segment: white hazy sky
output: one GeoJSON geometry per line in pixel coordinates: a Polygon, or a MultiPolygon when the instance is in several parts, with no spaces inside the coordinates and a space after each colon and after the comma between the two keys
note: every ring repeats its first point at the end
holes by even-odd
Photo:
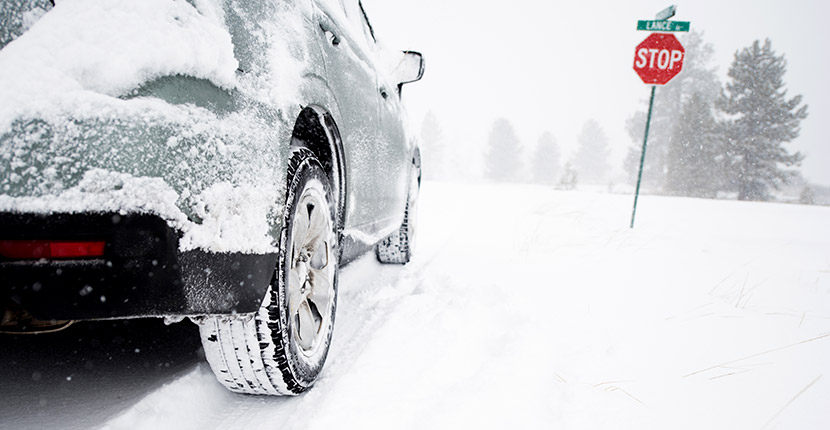
{"type": "MultiPolygon", "coordinates": [[[[584,122],[591,117],[599,121],[610,138],[614,168],[620,172],[624,154],[632,143],[625,130],[625,120],[635,111],[646,106],[649,88],[640,81],[632,68],[635,46],[650,33],[635,31],[637,19],[653,19],[655,13],[673,3],[652,0],[614,1],[557,1],[522,0],[486,2],[478,0],[362,0],[380,41],[389,47],[422,51],[428,61],[424,79],[403,90],[414,123],[417,127],[428,109],[439,115],[447,145],[478,155],[483,152],[490,126],[497,116],[511,119],[529,157],[541,133],[548,130],[556,136],[566,160],[575,150],[577,137],[584,122]]],[[[751,44],[753,40],[770,38],[775,50],[786,57],[789,66],[784,77],[789,95],[803,94],[810,115],[802,124],[801,136],[788,146],[807,155],[801,171],[811,181],[830,186],[830,87],[827,76],[830,72],[830,51],[825,24],[830,6],[820,0],[699,0],[678,4],[674,20],[691,21],[692,29],[703,32],[705,41],[713,43],[718,74],[724,82],[735,51],[751,44]]]]}

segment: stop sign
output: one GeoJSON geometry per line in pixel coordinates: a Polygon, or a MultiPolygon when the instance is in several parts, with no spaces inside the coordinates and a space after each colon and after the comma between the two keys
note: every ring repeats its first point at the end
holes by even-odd
{"type": "Polygon", "coordinates": [[[685,51],[683,47],[673,34],[659,33],[653,33],[636,47],[633,67],[644,83],[649,84],[663,85],[667,83],[681,71],[685,55],[685,51]]]}

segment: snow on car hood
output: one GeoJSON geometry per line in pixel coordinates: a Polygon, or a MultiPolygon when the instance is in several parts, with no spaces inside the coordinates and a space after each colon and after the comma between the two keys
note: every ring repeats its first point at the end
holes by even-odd
{"type": "Polygon", "coordinates": [[[274,253],[274,228],[279,222],[279,198],[282,192],[281,157],[273,112],[266,107],[256,106],[223,113],[193,104],[171,104],[152,97],[131,97],[130,93],[150,81],[171,76],[204,81],[230,94],[237,87],[235,51],[218,2],[206,0],[63,0],[0,52],[0,211],[50,213],[111,212],[156,214],[181,231],[180,250],[201,249],[214,252],[274,253]]]}
{"type": "Polygon", "coordinates": [[[33,110],[41,112],[50,105],[69,103],[77,104],[79,99],[107,96],[116,97],[154,78],[170,75],[186,75],[209,80],[220,87],[231,88],[235,86],[237,64],[230,35],[215,13],[203,14],[183,0],[63,0],[22,35],[0,51],[0,131],[8,127],[15,118],[33,110]]]}

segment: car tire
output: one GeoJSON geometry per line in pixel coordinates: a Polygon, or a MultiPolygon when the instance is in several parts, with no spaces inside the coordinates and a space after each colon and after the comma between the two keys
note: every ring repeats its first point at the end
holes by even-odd
{"type": "Polygon", "coordinates": [[[252,316],[208,316],[199,322],[205,355],[218,380],[231,391],[251,394],[296,395],[311,387],[319,375],[327,356],[332,334],[336,307],[338,267],[340,254],[335,196],[328,178],[318,160],[307,149],[297,149],[291,159],[288,170],[288,191],[284,210],[277,265],[270,285],[258,312],[252,316]]]}
{"type": "Polygon", "coordinates": [[[405,264],[409,262],[413,252],[416,229],[418,198],[421,178],[420,173],[420,160],[417,155],[413,159],[413,165],[414,173],[412,182],[409,188],[402,224],[395,232],[385,238],[375,246],[376,256],[378,261],[385,264],[405,264]]]}

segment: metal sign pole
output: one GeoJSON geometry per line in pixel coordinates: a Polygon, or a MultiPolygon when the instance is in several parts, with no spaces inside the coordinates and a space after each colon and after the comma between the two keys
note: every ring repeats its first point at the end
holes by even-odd
{"type": "Polygon", "coordinates": [[[652,85],[649,105],[642,149],[637,182],[634,202],[630,226],[633,230],[640,188],[647,145],[647,141],[652,113],[654,99],[656,87],[656,85],[652,85]]]}

